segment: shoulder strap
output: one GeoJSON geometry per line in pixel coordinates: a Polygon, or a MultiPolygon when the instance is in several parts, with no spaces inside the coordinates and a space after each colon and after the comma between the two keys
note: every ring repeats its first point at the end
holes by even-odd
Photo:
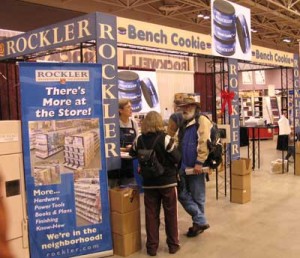
{"type": "Polygon", "coordinates": [[[139,138],[140,140],[143,148],[146,149],[153,149],[156,144],[158,140],[161,135],[159,135],[161,134],[157,135],[151,147],[152,148],[147,148],[144,143],[143,139],[141,138],[143,138],[142,134],[139,138]]]}
{"type": "Polygon", "coordinates": [[[199,118],[200,120],[200,116],[203,116],[207,118],[208,120],[212,122],[212,120],[205,114],[200,114],[199,118]]]}
{"type": "Polygon", "coordinates": [[[146,148],[144,142],[142,138],[143,138],[143,135],[142,135],[137,139],[140,140],[143,150],[144,149],[146,148]]]}
{"type": "Polygon", "coordinates": [[[159,135],[161,134],[157,135],[151,147],[151,149],[154,149],[154,147],[156,144],[158,140],[161,135],[159,135]]]}

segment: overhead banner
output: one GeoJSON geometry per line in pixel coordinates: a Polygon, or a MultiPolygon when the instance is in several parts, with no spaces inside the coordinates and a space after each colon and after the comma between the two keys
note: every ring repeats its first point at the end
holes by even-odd
{"type": "Polygon", "coordinates": [[[118,43],[128,44],[140,46],[145,46],[149,48],[154,50],[160,49],[164,49],[173,50],[173,53],[176,54],[187,52],[188,53],[195,53],[207,55],[211,54],[211,38],[209,35],[201,34],[189,31],[181,30],[155,24],[151,24],[134,20],[118,17],[117,19],[118,43]]]}
{"type": "Polygon", "coordinates": [[[256,46],[252,46],[252,57],[251,61],[253,62],[265,64],[270,65],[274,65],[288,67],[294,67],[294,54],[278,50],[256,46]]]}
{"type": "Polygon", "coordinates": [[[94,254],[98,257],[112,254],[112,244],[110,224],[110,216],[105,155],[104,128],[103,118],[101,64],[26,63],[20,63],[20,76],[24,162],[28,212],[30,249],[31,257],[80,257],[89,254],[94,254]]]}
{"type": "MultiPolygon", "coordinates": [[[[210,35],[186,31],[174,28],[118,17],[117,22],[118,43],[128,45],[140,46],[148,50],[152,50],[157,52],[161,49],[167,49],[170,54],[176,54],[187,55],[187,53],[200,54],[214,56],[221,56],[254,62],[259,64],[290,67],[293,67],[293,53],[280,51],[273,49],[256,46],[251,44],[250,12],[248,9],[236,4],[230,3],[234,8],[234,14],[243,17],[241,23],[236,22],[234,31],[226,33],[214,25],[214,31],[212,35],[217,34],[220,38],[223,34],[223,40],[229,35],[232,39],[231,46],[228,42],[224,45],[222,41],[218,42],[214,41],[215,36],[211,37],[210,35]],[[237,31],[237,27],[242,27],[240,30],[246,30],[242,34],[240,41],[237,31]],[[244,27],[243,23],[248,25],[244,27]],[[242,35],[246,33],[247,37],[242,35]],[[148,30],[149,26],[152,30],[148,30]]],[[[155,62],[151,60],[136,59],[129,62],[128,65],[138,65],[139,67],[150,61],[145,68],[160,69],[155,62]]],[[[216,0],[215,3],[224,2],[229,2],[222,0],[216,0]]],[[[160,52],[165,53],[163,50],[160,52]]]]}

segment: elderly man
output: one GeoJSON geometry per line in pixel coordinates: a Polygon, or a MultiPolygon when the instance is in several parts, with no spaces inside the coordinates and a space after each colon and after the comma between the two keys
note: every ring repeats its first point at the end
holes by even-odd
{"type": "Polygon", "coordinates": [[[180,170],[180,183],[178,197],[181,204],[187,213],[191,215],[193,223],[187,233],[187,237],[194,237],[210,227],[205,216],[205,184],[206,176],[203,165],[207,158],[209,153],[207,145],[207,141],[210,137],[210,131],[212,127],[212,122],[205,116],[200,114],[200,103],[195,101],[194,97],[189,96],[189,97],[184,98],[178,106],[182,109],[183,123],[179,129],[179,143],[182,154],[182,160],[180,170]]]}

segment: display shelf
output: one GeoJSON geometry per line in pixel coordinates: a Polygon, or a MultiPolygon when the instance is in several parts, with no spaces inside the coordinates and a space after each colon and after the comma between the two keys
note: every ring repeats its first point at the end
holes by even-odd
{"type": "Polygon", "coordinates": [[[94,178],[80,178],[74,182],[75,198],[76,214],[86,220],[92,223],[100,223],[102,220],[101,210],[100,191],[100,187],[99,180],[94,178]]]}
{"type": "MultiPolygon", "coordinates": [[[[290,121],[291,124],[295,123],[294,122],[294,91],[297,91],[295,90],[289,90],[288,93],[288,117],[290,121]]],[[[300,96],[300,90],[298,90],[297,96],[300,96]]]]}
{"type": "Polygon", "coordinates": [[[30,130],[29,133],[30,146],[30,150],[32,150],[36,148],[36,135],[42,133],[42,131],[40,130],[30,130]]]}
{"type": "Polygon", "coordinates": [[[293,118],[294,102],[294,94],[293,90],[289,90],[288,97],[288,116],[290,120],[293,118]]]}
{"type": "Polygon", "coordinates": [[[100,142],[99,133],[96,131],[90,131],[84,133],[73,135],[65,138],[64,153],[64,166],[74,169],[82,168],[87,167],[95,156],[100,146],[100,142]]]}
{"type": "Polygon", "coordinates": [[[35,166],[34,169],[33,174],[34,178],[34,182],[36,186],[39,185],[44,185],[57,184],[61,182],[60,171],[60,169],[59,164],[51,164],[47,165],[35,166]]]}
{"type": "Polygon", "coordinates": [[[253,116],[256,118],[262,118],[263,116],[263,97],[254,97],[253,105],[254,107],[254,112],[253,116]]]}
{"type": "Polygon", "coordinates": [[[82,129],[79,127],[77,128],[68,128],[70,129],[52,131],[41,133],[35,134],[35,153],[36,157],[44,159],[49,157],[63,150],[64,148],[64,140],[66,136],[76,133],[82,129]]]}
{"type": "Polygon", "coordinates": [[[250,97],[241,97],[239,98],[240,114],[240,123],[243,125],[245,121],[246,120],[253,116],[253,107],[252,98],[250,97]]]}
{"type": "Polygon", "coordinates": [[[272,96],[271,98],[270,96],[270,102],[271,112],[272,120],[273,124],[277,125],[278,123],[278,121],[280,117],[280,113],[279,109],[278,100],[276,96],[272,96]]]}

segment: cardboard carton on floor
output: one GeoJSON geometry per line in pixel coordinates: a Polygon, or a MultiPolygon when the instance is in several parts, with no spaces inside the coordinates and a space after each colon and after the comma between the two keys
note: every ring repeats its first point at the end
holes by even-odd
{"type": "Polygon", "coordinates": [[[112,232],[115,233],[122,235],[130,233],[141,230],[140,219],[140,209],[136,209],[136,210],[125,213],[111,212],[111,216],[112,232]]]}
{"type": "Polygon", "coordinates": [[[128,234],[122,235],[114,233],[113,234],[113,247],[114,253],[115,255],[124,256],[124,257],[134,253],[140,250],[141,250],[141,235],[140,231],[136,231],[128,234]]]}
{"type": "Polygon", "coordinates": [[[250,174],[252,169],[251,166],[251,159],[245,158],[241,158],[237,160],[233,160],[231,164],[231,173],[234,175],[245,175],[250,174]]]}
{"type": "Polygon", "coordinates": [[[251,187],[251,174],[247,174],[249,175],[232,175],[231,180],[231,187],[234,189],[250,189],[251,187]]]}
{"type": "Polygon", "coordinates": [[[271,162],[271,172],[275,174],[287,172],[287,168],[288,164],[287,160],[284,160],[284,167],[283,164],[283,160],[281,159],[277,159],[271,162]]]}
{"type": "Polygon", "coordinates": [[[110,208],[112,212],[126,213],[134,210],[139,209],[140,204],[139,203],[139,192],[137,188],[133,188],[127,187],[125,188],[117,187],[109,190],[110,200],[110,208]]]}
{"type": "Polygon", "coordinates": [[[249,202],[251,199],[251,189],[231,189],[231,202],[234,203],[243,204],[249,202]]]}

